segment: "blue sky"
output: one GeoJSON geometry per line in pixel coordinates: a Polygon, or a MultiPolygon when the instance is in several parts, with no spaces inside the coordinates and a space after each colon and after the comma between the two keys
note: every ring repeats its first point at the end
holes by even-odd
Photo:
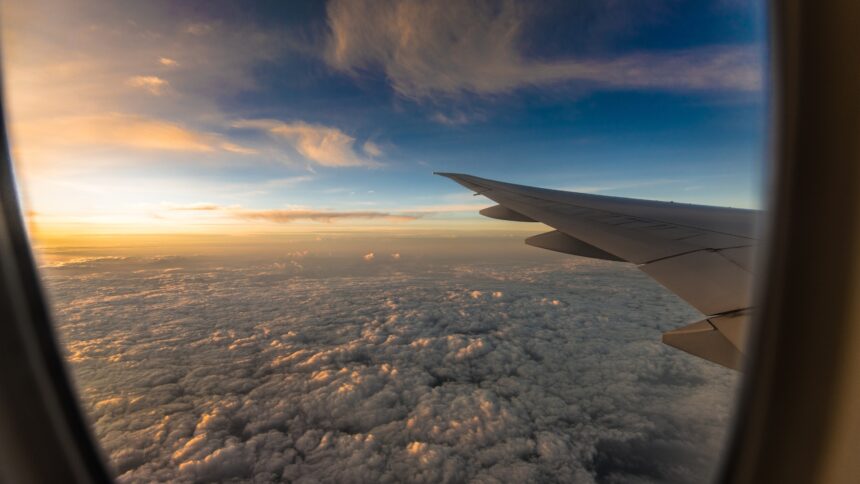
{"type": "Polygon", "coordinates": [[[761,2],[734,1],[576,2],[463,2],[363,1],[233,3],[229,2],[103,2],[88,0],[76,4],[15,1],[6,6],[4,29],[13,139],[30,206],[44,223],[114,224],[327,223],[318,213],[352,213],[336,223],[401,223],[403,217],[418,214],[421,220],[471,220],[480,201],[432,171],[456,171],[525,184],[613,195],[749,207],[759,204],[765,129],[764,20],[761,2]]]}

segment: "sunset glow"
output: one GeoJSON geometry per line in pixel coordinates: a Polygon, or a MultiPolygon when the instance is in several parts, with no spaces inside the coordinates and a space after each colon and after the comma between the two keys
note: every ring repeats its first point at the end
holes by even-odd
{"type": "Polygon", "coordinates": [[[702,482],[715,472],[730,423],[739,373],[660,343],[662,334],[708,317],[746,318],[748,305],[710,308],[711,289],[746,302],[753,212],[555,194],[434,172],[461,173],[523,185],[624,197],[736,207],[760,207],[763,192],[766,100],[764,5],[756,0],[616,0],[344,0],[250,1],[206,0],[10,0],[2,3],[4,97],[18,187],[59,348],[109,471],[120,483],[177,482],[702,482]],[[477,213],[493,203],[463,187],[501,193],[495,215],[548,224],[492,220],[477,213]],[[709,301],[707,309],[676,287],[696,280],[708,289],[688,291],[709,301]]]}
{"type": "MultiPolygon", "coordinates": [[[[635,22],[638,44],[619,32],[584,44],[564,34],[552,42],[537,43],[539,29],[554,22],[544,11],[509,1],[494,11],[478,1],[444,9],[441,3],[382,2],[310,2],[258,11],[217,3],[205,10],[148,2],[107,3],[85,0],[74,2],[4,2],[4,68],[14,154],[34,234],[71,237],[75,234],[303,232],[310,230],[448,230],[502,227],[475,214],[486,205],[431,172],[460,171],[527,184],[616,195],[739,206],[757,206],[761,128],[761,41],[748,13],[725,6],[707,13],[716,29],[712,36],[671,36],[672,25],[647,14],[635,22]],[[403,36],[421,19],[409,42],[403,36]],[[366,25],[374,25],[374,35],[364,35],[366,25]]],[[[594,9],[596,29],[612,15],[598,7],[594,9]]]]}

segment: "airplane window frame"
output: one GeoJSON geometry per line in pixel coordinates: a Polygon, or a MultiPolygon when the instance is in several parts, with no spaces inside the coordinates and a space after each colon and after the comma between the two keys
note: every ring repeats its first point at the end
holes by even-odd
{"type": "Polygon", "coordinates": [[[0,481],[21,483],[32,482],[68,482],[93,483],[112,482],[71,384],[66,366],[54,335],[50,312],[42,291],[19,202],[5,123],[5,109],[0,98],[0,190],[0,389],[0,463],[0,481]]]}
{"type": "Polygon", "coordinates": [[[855,255],[860,241],[860,144],[856,135],[860,124],[860,29],[860,3],[847,1],[821,3],[793,0],[769,3],[771,133],[769,215],[755,306],[757,310],[751,352],[718,482],[744,483],[771,482],[853,482],[860,473],[860,409],[857,404],[860,397],[860,330],[856,326],[860,316],[853,292],[860,286],[860,268],[855,255]]]}

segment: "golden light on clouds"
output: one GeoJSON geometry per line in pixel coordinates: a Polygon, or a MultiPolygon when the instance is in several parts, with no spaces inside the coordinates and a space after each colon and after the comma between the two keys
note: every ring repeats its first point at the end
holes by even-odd
{"type": "Polygon", "coordinates": [[[169,85],[169,82],[156,76],[134,76],[126,79],[126,85],[130,86],[130,87],[142,89],[154,95],[162,95],[169,85]]]}
{"type": "Polygon", "coordinates": [[[335,128],[298,121],[290,123],[268,119],[255,119],[253,120],[241,120],[232,124],[237,128],[248,128],[262,130],[278,138],[283,139],[290,143],[294,149],[307,159],[323,166],[334,167],[378,167],[382,164],[372,158],[382,155],[381,149],[372,142],[366,142],[363,147],[364,152],[369,156],[363,156],[355,149],[356,139],[340,130],[335,128]]]}
{"type": "Polygon", "coordinates": [[[167,210],[177,212],[217,212],[217,216],[226,219],[262,221],[278,224],[289,224],[300,221],[310,221],[331,224],[341,221],[358,220],[380,220],[396,222],[408,222],[421,218],[431,212],[406,212],[402,213],[377,211],[346,211],[316,210],[301,208],[258,210],[244,209],[240,206],[222,206],[211,203],[195,203],[186,205],[167,204],[167,210]]]}
{"type": "MultiPolygon", "coordinates": [[[[502,2],[495,8],[484,2],[331,1],[306,19],[291,23],[260,21],[259,13],[235,16],[239,8],[220,4],[211,12],[175,5],[95,0],[11,0],[3,3],[2,36],[5,89],[12,147],[27,202],[41,228],[55,226],[117,229],[176,230],[210,224],[285,230],[336,220],[338,226],[455,226],[483,207],[470,198],[444,199],[459,189],[442,182],[434,186],[431,166],[459,163],[500,176],[498,169],[529,163],[558,138],[522,152],[523,161],[508,159],[521,153],[483,156],[508,142],[495,132],[491,105],[520,89],[546,88],[565,81],[629,90],[731,90],[749,93],[760,86],[754,48],[746,44],[695,47],[674,51],[624,51],[598,58],[530,56],[522,26],[533,12],[526,2],[502,2]],[[165,204],[187,205],[205,199],[232,210],[165,211],[165,204]]],[[[541,137],[540,128],[528,128],[529,136],[541,137]]]]}
{"type": "Polygon", "coordinates": [[[74,9],[62,3],[51,10],[62,15],[47,15],[40,9],[44,2],[13,1],[4,5],[3,41],[7,48],[4,57],[13,148],[19,175],[23,178],[28,208],[40,215],[30,218],[42,233],[53,228],[62,231],[186,230],[184,226],[228,225],[234,228],[265,225],[290,226],[334,220],[387,223],[413,220],[417,217],[368,210],[308,210],[300,212],[279,209],[237,210],[228,203],[219,206],[216,215],[199,210],[179,216],[177,210],[164,210],[163,204],[186,199],[202,192],[239,196],[247,204],[254,197],[312,181],[307,166],[368,168],[381,166],[382,147],[368,140],[357,141],[355,137],[335,127],[297,121],[252,120],[238,122],[216,104],[217,97],[256,89],[252,71],[257,63],[275,58],[284,48],[280,32],[246,25],[186,21],[156,17],[129,22],[129,12],[90,0],[81,0],[74,9]],[[184,166],[188,173],[206,173],[212,166],[250,171],[279,164],[301,171],[242,186],[226,181],[168,181],[174,167],[184,166]],[[150,181],[128,178],[127,172],[145,172],[150,181]]]}
{"type": "Polygon", "coordinates": [[[235,217],[248,220],[259,220],[283,224],[303,220],[315,221],[325,223],[331,223],[342,220],[361,219],[371,219],[395,222],[408,222],[419,219],[423,214],[394,213],[371,211],[339,212],[331,211],[301,210],[275,210],[247,211],[241,210],[233,213],[235,217]]]}
{"type": "Polygon", "coordinates": [[[91,146],[119,146],[144,150],[163,150],[205,152],[212,152],[217,145],[217,137],[187,128],[177,123],[135,115],[118,113],[107,113],[97,115],[62,117],[57,117],[16,124],[16,134],[26,140],[41,139],[40,145],[67,147],[86,145],[91,146]]]}
{"type": "Polygon", "coordinates": [[[350,73],[359,73],[371,66],[381,65],[396,91],[405,97],[418,98],[458,95],[468,92],[487,95],[506,93],[528,86],[549,85],[573,81],[592,82],[607,86],[680,90],[724,89],[756,92],[762,86],[759,53],[755,48],[732,46],[710,46],[657,54],[628,54],[610,58],[571,58],[548,61],[527,58],[522,51],[522,36],[525,24],[537,11],[530,2],[451,2],[443,0],[416,2],[405,0],[331,0],[327,6],[331,34],[327,46],[327,61],[333,68],[350,73]]]}

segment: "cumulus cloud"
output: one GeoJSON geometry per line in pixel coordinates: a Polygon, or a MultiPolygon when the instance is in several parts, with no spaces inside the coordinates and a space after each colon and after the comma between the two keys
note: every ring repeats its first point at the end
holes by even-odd
{"type": "Polygon", "coordinates": [[[659,332],[697,318],[695,312],[633,268],[619,264],[570,258],[561,263],[510,262],[474,257],[467,265],[436,259],[367,264],[354,259],[328,259],[312,252],[278,258],[219,257],[201,261],[185,258],[110,260],[89,259],[81,267],[61,266],[46,269],[46,282],[57,310],[58,330],[98,437],[120,482],[252,480],[256,482],[298,481],[317,482],[701,482],[713,467],[728,420],[734,373],[659,344],[659,332]]]}
{"type": "Polygon", "coordinates": [[[175,67],[179,65],[179,63],[175,60],[171,58],[165,57],[160,57],[158,60],[159,64],[166,67],[175,67]]]}
{"type": "MultiPolygon", "coordinates": [[[[250,128],[263,130],[280,139],[287,140],[296,151],[308,160],[325,167],[377,167],[382,165],[373,159],[361,156],[355,149],[355,138],[346,134],[337,128],[297,121],[293,122],[284,122],[276,120],[239,120],[232,125],[238,128],[250,128]]],[[[378,156],[382,153],[378,146],[371,142],[366,142],[363,147],[363,151],[372,157],[378,156]]]]}
{"type": "Polygon", "coordinates": [[[127,79],[125,83],[131,87],[145,90],[151,94],[157,96],[162,94],[169,85],[169,82],[157,76],[134,76],[127,79]]]}
{"type": "MultiPolygon", "coordinates": [[[[527,3],[511,0],[500,2],[473,0],[452,3],[441,0],[418,2],[408,0],[364,1],[334,0],[328,4],[329,37],[325,60],[333,67],[349,73],[371,68],[381,68],[397,92],[408,97],[420,98],[469,92],[481,94],[498,94],[529,86],[576,82],[607,88],[637,89],[650,88],[677,90],[719,90],[748,91],[760,89],[761,80],[759,52],[755,46],[715,46],[668,52],[634,53],[608,58],[566,58],[550,60],[530,58],[523,53],[522,36],[524,23],[534,13],[527,3]]],[[[460,119],[439,115],[438,122],[456,124],[460,119]]]]}

